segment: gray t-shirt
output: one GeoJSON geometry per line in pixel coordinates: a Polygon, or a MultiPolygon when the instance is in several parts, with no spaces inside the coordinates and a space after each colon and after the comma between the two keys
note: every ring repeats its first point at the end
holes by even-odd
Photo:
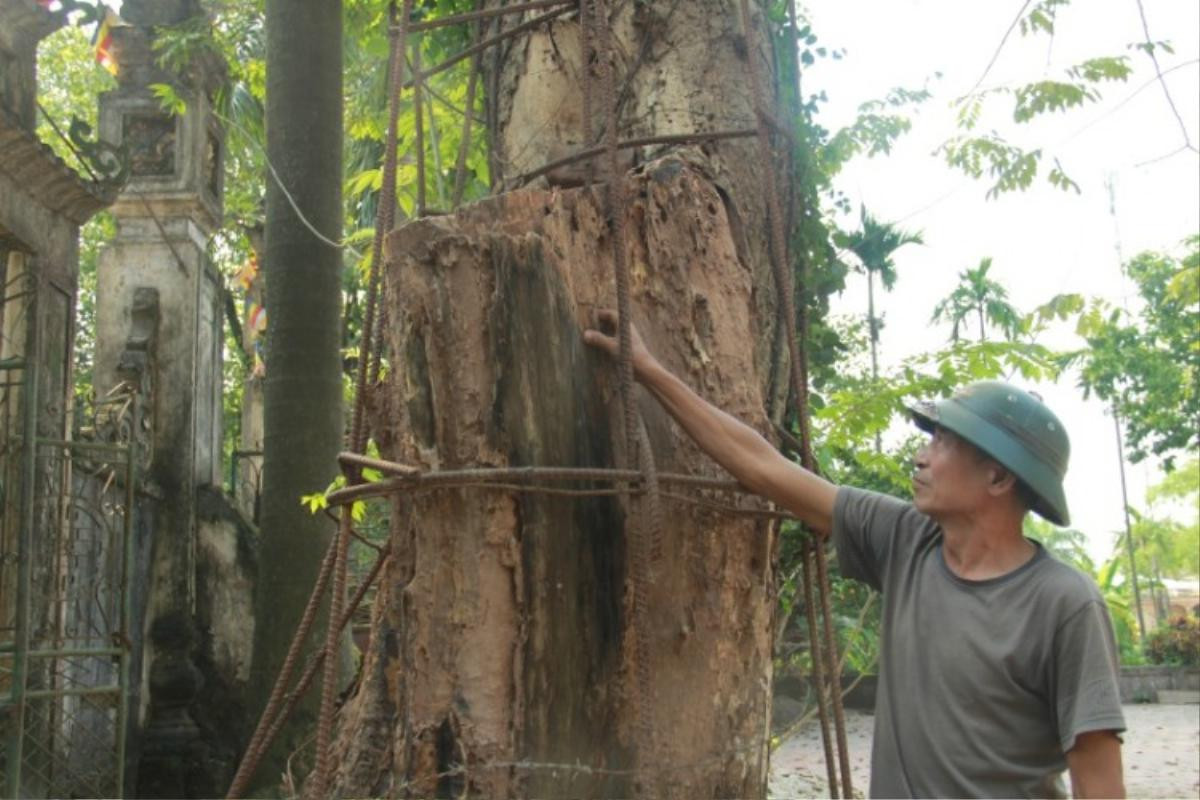
{"type": "Polygon", "coordinates": [[[842,487],[835,502],[833,534],[842,572],[883,592],[881,646],[870,791],[871,797],[1065,797],[1061,777],[1067,752],[1081,733],[1097,730],[1125,730],[1116,675],[1116,647],[1106,606],[1092,579],[1051,557],[1039,544],[1034,558],[1014,571],[990,580],[968,581],[953,574],[944,562],[941,527],[909,504],[876,493],[842,487]]]}

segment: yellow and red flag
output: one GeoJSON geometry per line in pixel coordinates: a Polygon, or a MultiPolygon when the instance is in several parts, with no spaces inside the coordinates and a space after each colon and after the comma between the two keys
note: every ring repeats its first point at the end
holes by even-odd
{"type": "Polygon", "coordinates": [[[250,338],[254,340],[261,336],[265,333],[267,324],[267,313],[265,308],[261,304],[252,302],[249,306],[247,314],[247,326],[250,338]]]}
{"type": "Polygon", "coordinates": [[[105,8],[104,18],[98,26],[93,42],[95,49],[95,61],[115,76],[118,71],[118,65],[111,52],[112,42],[112,29],[121,19],[110,9],[105,8]]]}
{"type": "Polygon", "coordinates": [[[259,269],[256,255],[252,253],[247,260],[242,266],[235,277],[235,280],[242,289],[247,291],[250,289],[258,275],[259,269]]]}

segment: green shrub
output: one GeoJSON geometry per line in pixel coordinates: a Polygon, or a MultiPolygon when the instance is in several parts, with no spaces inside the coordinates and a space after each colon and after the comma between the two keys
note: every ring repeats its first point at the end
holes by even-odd
{"type": "Polygon", "coordinates": [[[1195,667],[1200,665],[1200,620],[1192,616],[1176,616],[1147,636],[1145,651],[1150,663],[1195,667]]]}

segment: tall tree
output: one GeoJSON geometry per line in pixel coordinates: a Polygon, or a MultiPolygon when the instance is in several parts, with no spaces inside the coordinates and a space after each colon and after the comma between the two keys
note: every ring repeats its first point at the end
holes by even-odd
{"type": "Polygon", "coordinates": [[[976,268],[964,270],[959,276],[960,283],[947,297],[938,302],[932,314],[931,321],[952,323],[951,341],[959,341],[961,329],[970,316],[974,316],[978,325],[979,341],[987,341],[987,324],[1000,329],[1004,338],[1011,341],[1021,329],[1021,315],[1009,301],[1007,291],[1003,285],[988,276],[993,260],[989,257],[982,259],[976,268]]]}
{"type": "Polygon", "coordinates": [[[1078,328],[1089,346],[1073,356],[1080,364],[1081,383],[1086,390],[1113,404],[1127,431],[1130,460],[1136,463],[1151,454],[1164,457],[1169,468],[1175,453],[1200,448],[1200,235],[1192,235],[1185,243],[1182,258],[1167,253],[1143,252],[1122,267],[1136,287],[1142,306],[1133,312],[1097,305],[1082,314],[1078,328]]]}
{"type": "Polygon", "coordinates": [[[868,312],[867,316],[871,354],[872,378],[878,378],[878,360],[877,353],[880,329],[882,321],[876,313],[875,305],[874,284],[877,276],[885,292],[893,289],[897,278],[893,255],[900,247],[909,244],[924,244],[921,233],[905,231],[893,224],[878,221],[863,205],[860,209],[861,229],[846,236],[846,246],[858,256],[862,271],[866,274],[868,282],[868,312]]]}
{"type": "MultiPolygon", "coordinates": [[[[873,380],[878,380],[878,343],[882,319],[876,314],[875,293],[875,279],[877,275],[884,290],[889,292],[894,286],[897,278],[893,258],[895,251],[907,244],[922,244],[923,240],[920,233],[905,231],[893,224],[879,221],[866,210],[865,205],[860,207],[861,230],[852,233],[845,237],[845,246],[858,256],[862,271],[866,274],[868,290],[868,310],[867,317],[871,363],[871,375],[873,380]]],[[[880,453],[882,447],[881,436],[877,433],[875,439],[875,450],[880,453]]]]}
{"type": "MultiPolygon", "coordinates": [[[[342,4],[334,0],[266,0],[267,68],[266,115],[267,155],[275,171],[267,176],[265,252],[269,322],[266,348],[264,470],[251,696],[265,702],[299,620],[332,532],[324,516],[314,516],[299,504],[301,496],[322,490],[336,473],[336,457],[343,432],[341,371],[339,345],[342,256],[338,245],[342,223],[342,4]]],[[[314,704],[295,715],[259,774],[272,781],[282,772],[283,758],[296,747],[298,737],[311,731],[314,704]]]]}
{"type": "MultiPolygon", "coordinates": [[[[585,59],[579,17],[572,11],[549,24],[531,27],[482,59],[494,183],[502,192],[455,215],[411,222],[390,235],[387,282],[392,370],[375,431],[383,457],[442,470],[480,466],[631,466],[647,458],[625,448],[615,369],[581,343],[581,328],[595,323],[590,309],[615,305],[613,270],[617,247],[629,258],[632,315],[659,356],[716,402],[767,431],[777,294],[771,277],[762,157],[752,134],[692,143],[689,136],[725,130],[753,131],[757,123],[753,93],[746,92],[748,58],[761,73],[769,103],[772,55],[765,15],[755,16],[748,38],[727,0],[585,5],[611,9],[615,78],[601,80],[606,55],[585,59]],[[580,188],[590,175],[587,163],[550,165],[585,149],[604,132],[622,139],[677,137],[621,155],[617,209],[608,207],[602,187],[580,188]],[[618,124],[605,119],[604,85],[620,91],[618,124]],[[594,101],[589,126],[582,102],[587,87],[594,101]]],[[[350,794],[397,792],[459,796],[753,796],[765,793],[768,696],[772,655],[774,529],[753,520],[711,515],[673,500],[659,520],[641,499],[569,498],[475,488],[417,494],[392,518],[392,556],[381,578],[359,685],[342,714],[335,792],[350,794]]],[[[714,468],[657,409],[635,398],[660,470],[716,475],[714,468]]],[[[488,26],[511,31],[542,12],[526,11],[488,26]]]]}

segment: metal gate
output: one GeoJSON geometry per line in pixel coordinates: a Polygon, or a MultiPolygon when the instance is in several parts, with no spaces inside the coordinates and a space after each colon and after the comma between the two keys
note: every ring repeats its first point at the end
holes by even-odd
{"type": "Polygon", "coordinates": [[[0,790],[6,798],[79,797],[116,797],[124,794],[125,739],[128,726],[131,608],[129,591],[136,464],[124,429],[137,417],[136,394],[112,397],[97,405],[95,416],[101,423],[87,440],[73,441],[38,437],[39,387],[43,387],[39,295],[43,288],[29,262],[14,271],[12,258],[0,270],[5,277],[0,317],[0,726],[4,739],[0,760],[0,790]]]}

